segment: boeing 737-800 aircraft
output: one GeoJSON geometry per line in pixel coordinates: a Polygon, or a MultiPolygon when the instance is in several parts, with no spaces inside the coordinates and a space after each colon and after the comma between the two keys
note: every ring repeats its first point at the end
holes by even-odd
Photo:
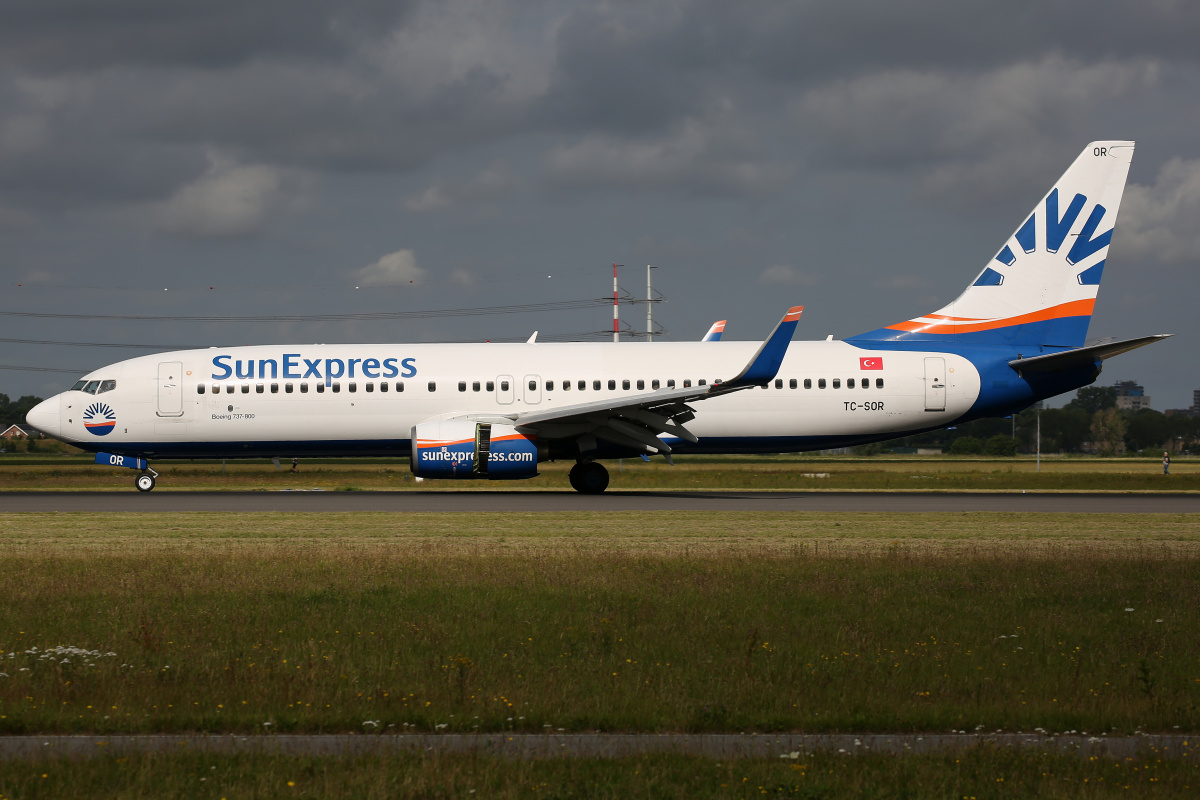
{"type": "Polygon", "coordinates": [[[884,440],[988,416],[1002,416],[1095,381],[1104,359],[1165,337],[1160,335],[1085,347],[1088,329],[1135,144],[1126,140],[1090,143],[959,298],[936,312],[838,341],[790,342],[802,308],[791,308],[763,343],[722,341],[715,330],[703,343],[411,344],[258,346],[181,351],[137,358],[100,368],[29,412],[27,422],[41,432],[95,453],[97,463],[137,469],[136,488],[147,492],[155,486],[152,458],[204,458],[407,455],[417,477],[453,479],[517,479],[534,477],[542,460],[575,459],[570,482],[579,492],[602,493],[609,481],[601,460],[652,454],[774,453],[840,447],[884,440]]]}

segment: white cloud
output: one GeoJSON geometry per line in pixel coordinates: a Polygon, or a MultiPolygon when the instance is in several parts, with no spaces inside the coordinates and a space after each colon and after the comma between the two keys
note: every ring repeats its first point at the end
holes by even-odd
{"type": "Polygon", "coordinates": [[[758,282],[764,285],[813,286],[821,283],[821,276],[816,274],[804,272],[787,265],[774,265],[766,269],[759,275],[758,282]]]}
{"type": "Polygon", "coordinates": [[[203,176],[182,187],[158,209],[158,219],[163,229],[173,233],[208,238],[215,238],[246,235],[259,229],[281,200],[282,170],[264,165],[238,165],[228,158],[210,152],[208,170],[203,176]]]}
{"type": "Polygon", "coordinates": [[[440,211],[452,206],[473,203],[488,203],[511,197],[523,188],[523,179],[504,162],[496,162],[475,175],[465,178],[434,182],[422,191],[405,199],[403,205],[406,210],[416,213],[440,211]]]}
{"type": "Polygon", "coordinates": [[[417,264],[413,250],[403,249],[385,255],[376,261],[356,271],[361,283],[368,284],[420,283],[426,274],[417,264]]]}
{"type": "Polygon", "coordinates": [[[1149,259],[1164,263],[1175,263],[1200,259],[1200,227],[1196,224],[1200,216],[1200,159],[1187,160],[1175,157],[1162,166],[1154,186],[1128,185],[1123,198],[1113,243],[1122,255],[1149,259]]]}

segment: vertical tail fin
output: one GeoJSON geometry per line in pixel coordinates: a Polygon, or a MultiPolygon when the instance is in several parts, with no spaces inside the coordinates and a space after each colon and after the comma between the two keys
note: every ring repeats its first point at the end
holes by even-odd
{"type": "Polygon", "coordinates": [[[955,301],[933,313],[853,337],[850,341],[913,341],[1077,347],[1084,344],[1135,145],[1133,141],[1100,141],[1089,144],[973,282],[955,301]]]}

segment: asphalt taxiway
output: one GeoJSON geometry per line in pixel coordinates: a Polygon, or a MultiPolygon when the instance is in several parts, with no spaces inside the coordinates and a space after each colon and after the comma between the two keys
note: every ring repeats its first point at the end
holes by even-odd
{"type": "Polygon", "coordinates": [[[519,512],[676,511],[735,512],[787,511],[796,512],[974,512],[1174,514],[1200,513],[1200,494],[1136,493],[920,493],[692,491],[610,492],[596,496],[563,491],[432,491],[368,492],[285,491],[271,492],[176,492],[159,490],[144,494],[131,490],[127,492],[0,492],[0,510],[7,512],[303,512],[320,513],[362,511],[385,512],[519,512]]]}

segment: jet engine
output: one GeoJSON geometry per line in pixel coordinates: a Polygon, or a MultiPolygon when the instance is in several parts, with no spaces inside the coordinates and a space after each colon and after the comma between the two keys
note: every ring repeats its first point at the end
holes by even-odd
{"type": "Polygon", "coordinates": [[[535,435],[519,433],[514,426],[454,419],[421,423],[412,428],[411,472],[420,478],[506,480],[532,478],[538,474],[537,462],[546,458],[545,448],[540,448],[535,435]]]}

